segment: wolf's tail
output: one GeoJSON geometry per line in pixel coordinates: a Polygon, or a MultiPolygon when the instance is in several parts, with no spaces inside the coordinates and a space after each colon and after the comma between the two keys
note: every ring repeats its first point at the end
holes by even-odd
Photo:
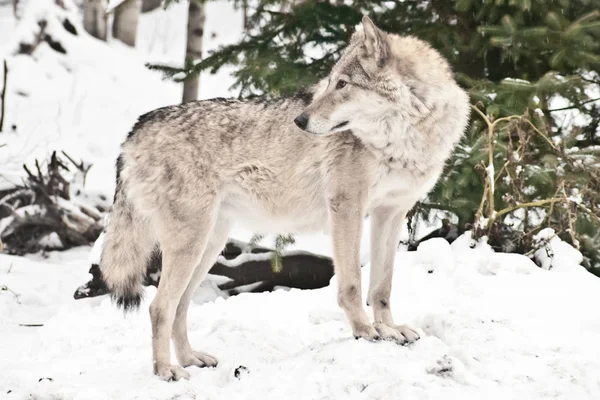
{"type": "Polygon", "coordinates": [[[122,164],[120,157],[117,163],[117,186],[113,206],[107,222],[105,239],[100,262],[100,269],[102,273],[102,277],[108,288],[114,301],[126,311],[139,307],[143,291],[143,283],[146,273],[147,265],[155,246],[155,242],[149,227],[148,221],[137,213],[133,206],[127,199],[120,180],[120,175],[122,164]]]}

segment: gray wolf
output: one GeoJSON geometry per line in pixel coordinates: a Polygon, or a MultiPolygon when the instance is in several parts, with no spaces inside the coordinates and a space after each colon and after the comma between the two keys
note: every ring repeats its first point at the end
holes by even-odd
{"type": "Polygon", "coordinates": [[[217,358],[191,347],[187,333],[187,310],[193,293],[221,252],[233,223],[240,223],[254,232],[291,233],[323,230],[331,233],[338,288],[337,302],[345,313],[354,336],[371,341],[385,339],[403,343],[416,341],[420,336],[408,326],[394,324],[390,301],[393,266],[403,219],[412,206],[434,186],[451,151],[466,129],[470,108],[467,94],[457,85],[447,61],[424,41],[383,32],[366,16],[328,77],[314,87],[291,96],[268,100],[241,100],[211,99],[162,108],[141,116],[123,145],[117,164],[117,187],[100,264],[103,277],[117,303],[127,309],[139,305],[146,263],[157,246],[163,252],[163,268],[157,294],[150,307],[154,373],[166,381],[190,377],[184,366],[216,366],[217,358]],[[362,304],[359,249],[363,221],[368,214],[372,223],[370,284],[367,298],[375,316],[372,324],[362,304]],[[179,365],[171,364],[170,343],[172,338],[179,365]]]}

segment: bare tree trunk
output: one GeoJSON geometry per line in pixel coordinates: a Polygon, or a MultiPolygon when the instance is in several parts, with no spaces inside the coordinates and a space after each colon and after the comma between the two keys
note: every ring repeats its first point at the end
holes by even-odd
{"type": "MultiPolygon", "coordinates": [[[[202,45],[204,33],[205,13],[205,6],[203,0],[189,0],[187,34],[186,57],[186,64],[198,60],[202,59],[202,45]]],[[[185,83],[183,92],[182,103],[196,100],[198,98],[199,84],[199,74],[183,82],[185,83]]]]}
{"type": "Polygon", "coordinates": [[[6,108],[6,101],[7,83],[8,69],[7,62],[5,59],[3,62],[3,87],[2,92],[0,96],[1,105],[0,114],[1,112],[0,119],[0,132],[2,132],[5,118],[6,108]]]}
{"type": "Polygon", "coordinates": [[[84,29],[91,35],[98,39],[106,41],[107,37],[107,18],[105,10],[105,0],[83,0],[84,18],[84,29]]]}
{"type": "Polygon", "coordinates": [[[142,3],[142,7],[141,12],[144,13],[152,11],[158,8],[162,5],[163,0],[143,0],[142,3]]]}
{"type": "Polygon", "coordinates": [[[12,0],[13,12],[15,18],[18,19],[19,19],[18,10],[19,0],[12,0]]]}
{"type": "Polygon", "coordinates": [[[249,25],[248,6],[248,1],[250,0],[242,0],[243,21],[243,27],[244,31],[247,31],[249,29],[249,25]]]}
{"type": "Polygon", "coordinates": [[[141,9],[141,0],[125,0],[114,9],[114,18],[112,28],[112,33],[113,37],[120,40],[126,44],[133,47],[135,46],[138,21],[141,9]]]}

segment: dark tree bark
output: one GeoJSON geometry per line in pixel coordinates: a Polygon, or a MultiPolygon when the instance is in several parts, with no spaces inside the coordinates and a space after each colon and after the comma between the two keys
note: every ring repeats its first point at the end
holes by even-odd
{"type": "Polygon", "coordinates": [[[250,28],[249,24],[248,5],[248,0],[242,0],[243,23],[243,27],[244,31],[246,31],[250,28]]]}
{"type": "Polygon", "coordinates": [[[0,114],[0,132],[2,132],[5,118],[6,101],[7,81],[8,71],[7,62],[5,59],[3,62],[3,87],[2,92],[0,96],[1,105],[0,114]]]}
{"type": "Polygon", "coordinates": [[[144,13],[152,11],[158,8],[162,5],[163,1],[164,0],[142,0],[142,5],[141,12],[144,13]]]}

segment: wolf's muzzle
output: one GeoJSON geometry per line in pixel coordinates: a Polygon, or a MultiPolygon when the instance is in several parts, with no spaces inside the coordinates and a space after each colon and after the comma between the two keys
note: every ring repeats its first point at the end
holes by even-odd
{"type": "Polygon", "coordinates": [[[309,118],[306,114],[303,113],[294,119],[294,123],[301,129],[305,130],[308,124],[309,118]]]}

